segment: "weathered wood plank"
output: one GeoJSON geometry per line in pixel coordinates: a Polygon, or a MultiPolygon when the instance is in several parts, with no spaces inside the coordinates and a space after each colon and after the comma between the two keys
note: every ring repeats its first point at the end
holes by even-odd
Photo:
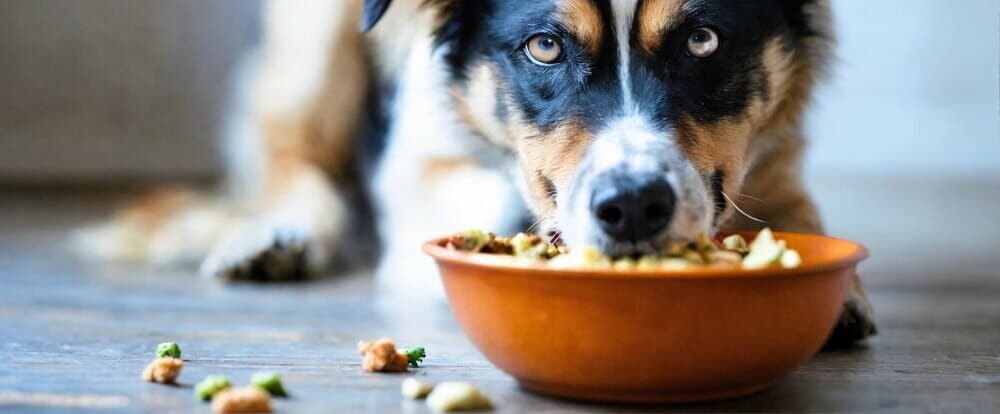
{"type": "MultiPolygon", "coordinates": [[[[428,412],[422,403],[402,401],[397,387],[405,375],[362,374],[354,346],[358,339],[392,336],[401,344],[424,344],[430,353],[425,366],[411,374],[432,380],[467,380],[477,383],[494,397],[502,413],[625,412],[998,412],[1000,402],[1000,277],[980,265],[991,259],[979,255],[973,262],[950,264],[948,277],[936,278],[924,273],[911,278],[912,262],[902,274],[891,274],[891,260],[873,260],[869,267],[879,272],[870,292],[878,314],[881,333],[867,348],[823,353],[769,389],[751,397],[709,404],[662,407],[606,406],[574,403],[528,393],[482,358],[461,333],[445,307],[421,311],[425,318],[405,320],[372,306],[366,275],[289,285],[221,285],[186,272],[120,266],[102,267],[77,262],[59,248],[62,231],[106,209],[108,202],[71,195],[33,195],[0,204],[0,344],[0,411],[56,412],[85,409],[101,412],[209,412],[207,405],[192,400],[191,385],[207,374],[224,373],[237,382],[246,382],[255,370],[280,371],[293,398],[275,402],[278,412],[428,412]],[[181,343],[187,361],[178,387],[141,383],[139,373],[152,356],[154,344],[168,339],[181,343]]],[[[907,260],[937,262],[934,256],[915,255],[907,260]]]]}

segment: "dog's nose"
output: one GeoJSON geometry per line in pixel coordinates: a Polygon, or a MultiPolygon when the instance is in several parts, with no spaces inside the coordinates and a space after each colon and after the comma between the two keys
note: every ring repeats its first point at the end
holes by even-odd
{"type": "Polygon", "coordinates": [[[668,224],[674,212],[676,197],[670,184],[661,175],[636,177],[625,177],[617,175],[598,179],[591,201],[591,210],[596,220],[607,235],[616,241],[640,241],[649,238],[663,230],[668,224]]]}

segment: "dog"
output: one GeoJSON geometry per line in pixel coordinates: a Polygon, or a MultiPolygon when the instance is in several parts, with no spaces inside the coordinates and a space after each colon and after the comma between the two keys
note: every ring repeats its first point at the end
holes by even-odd
{"type": "MultiPolygon", "coordinates": [[[[202,273],[226,279],[287,280],[325,273],[336,255],[359,247],[367,228],[377,236],[380,254],[375,282],[382,294],[398,300],[443,296],[431,264],[418,248],[425,239],[468,228],[493,229],[505,234],[529,227],[542,234],[557,235],[569,246],[592,245],[609,255],[635,255],[657,251],[669,241],[727,229],[755,230],[767,226],[780,231],[822,233],[821,220],[803,185],[800,166],[804,144],[802,118],[813,89],[828,67],[834,39],[826,0],[320,0],[307,3],[272,0],[264,4],[264,42],[241,75],[253,87],[236,101],[230,136],[231,184],[226,198],[176,189],[159,192],[77,239],[91,257],[169,264],[200,260],[202,273]],[[737,204],[748,197],[759,201],[751,216],[737,204]]],[[[830,344],[850,344],[876,333],[871,307],[855,275],[830,344]]]]}

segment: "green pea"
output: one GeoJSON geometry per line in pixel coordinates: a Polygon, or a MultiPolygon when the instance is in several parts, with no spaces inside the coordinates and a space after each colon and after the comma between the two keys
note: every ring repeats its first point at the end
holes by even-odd
{"type": "Polygon", "coordinates": [[[181,358],[181,352],[180,348],[178,344],[174,342],[165,342],[157,345],[155,353],[157,357],[164,357],[181,358]]]}
{"type": "Polygon", "coordinates": [[[276,373],[263,372],[259,372],[252,375],[251,380],[251,384],[264,390],[276,397],[287,397],[287,394],[283,387],[280,377],[276,373]]]}
{"type": "Polygon", "coordinates": [[[195,386],[195,394],[197,399],[204,401],[211,400],[215,394],[230,387],[231,383],[227,377],[219,375],[210,375],[207,376],[195,386]]]}

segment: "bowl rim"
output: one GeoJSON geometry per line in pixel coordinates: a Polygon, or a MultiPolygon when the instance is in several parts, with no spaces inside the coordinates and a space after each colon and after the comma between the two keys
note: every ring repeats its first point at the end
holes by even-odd
{"type": "MultiPolygon", "coordinates": [[[[852,247],[853,251],[845,256],[807,263],[795,268],[772,267],[761,269],[696,267],[681,270],[647,269],[618,270],[609,268],[553,268],[541,263],[529,263],[516,261],[504,256],[461,251],[449,249],[444,246],[449,237],[438,237],[425,242],[422,246],[423,252],[432,257],[436,262],[494,270],[503,270],[518,274],[530,273],[537,276],[554,277],[580,277],[654,279],[697,279],[744,278],[789,276],[827,272],[855,266],[869,256],[868,249],[859,243],[844,239],[815,234],[787,232],[774,232],[775,239],[783,239],[790,235],[816,239],[826,242],[845,243],[852,247]]],[[[728,231],[717,233],[716,238],[736,234],[751,238],[759,232],[753,231],[728,231]]]]}

